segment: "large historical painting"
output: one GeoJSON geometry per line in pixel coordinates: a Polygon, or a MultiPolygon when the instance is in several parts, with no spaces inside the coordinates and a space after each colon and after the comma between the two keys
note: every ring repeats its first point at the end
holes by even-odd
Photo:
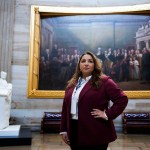
{"type": "Polygon", "coordinates": [[[33,43],[33,47],[38,50],[31,53],[34,54],[30,60],[34,65],[29,64],[37,69],[32,69],[34,75],[30,77],[33,77],[32,83],[34,87],[30,92],[29,97],[61,98],[64,94],[65,87],[67,82],[72,76],[75,71],[77,62],[78,62],[80,56],[86,51],[91,51],[98,57],[102,65],[102,69],[104,73],[112,78],[127,94],[130,98],[146,98],[150,97],[150,23],[150,17],[149,13],[117,13],[108,13],[103,14],[99,13],[94,14],[92,13],[88,14],[84,13],[83,14],[77,13],[73,14],[71,13],[65,14],[56,12],[56,13],[47,12],[47,13],[40,11],[39,7],[34,7],[36,22],[34,26],[34,38],[38,40],[33,43]]]}

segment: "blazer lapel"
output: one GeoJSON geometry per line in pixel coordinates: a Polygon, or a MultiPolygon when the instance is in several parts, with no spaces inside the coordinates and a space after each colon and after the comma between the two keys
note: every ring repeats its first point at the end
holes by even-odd
{"type": "Polygon", "coordinates": [[[79,102],[86,93],[87,92],[89,92],[87,91],[91,89],[91,83],[90,85],[91,82],[89,80],[83,88],[79,96],[79,102]]]}

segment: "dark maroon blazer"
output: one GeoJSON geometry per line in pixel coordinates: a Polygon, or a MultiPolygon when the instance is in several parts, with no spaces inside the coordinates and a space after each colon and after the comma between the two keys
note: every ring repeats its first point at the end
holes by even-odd
{"type": "MultiPolygon", "coordinates": [[[[90,146],[95,145],[105,144],[113,141],[117,138],[116,133],[113,122],[113,118],[114,119],[121,114],[127,105],[128,101],[128,99],[126,95],[111,78],[107,76],[103,76],[102,83],[98,90],[91,87],[90,81],[85,85],[81,92],[79,96],[78,111],[78,144],[81,145],[87,145],[85,146],[92,145],[90,146]],[[102,110],[106,110],[106,115],[108,116],[108,120],[106,120],[99,118],[94,118],[91,114],[92,109],[94,109],[94,108],[102,110]],[[109,101],[113,101],[113,105],[109,108],[109,101]]],[[[62,112],[62,116],[61,123],[60,132],[67,132],[70,139],[70,120],[71,98],[74,88],[74,87],[71,88],[65,91],[65,95],[63,103],[62,112]]]]}

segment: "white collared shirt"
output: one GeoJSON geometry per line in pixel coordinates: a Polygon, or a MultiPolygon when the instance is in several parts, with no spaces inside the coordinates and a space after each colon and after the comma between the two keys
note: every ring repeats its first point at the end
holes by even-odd
{"type": "Polygon", "coordinates": [[[80,93],[85,85],[91,78],[93,76],[88,76],[87,78],[86,76],[86,80],[80,77],[78,80],[78,82],[75,88],[74,89],[74,90],[72,94],[71,103],[71,111],[72,119],[76,119],[77,121],[78,117],[78,102],[80,93]],[[78,85],[80,81],[80,86],[78,86],[78,85]]]}

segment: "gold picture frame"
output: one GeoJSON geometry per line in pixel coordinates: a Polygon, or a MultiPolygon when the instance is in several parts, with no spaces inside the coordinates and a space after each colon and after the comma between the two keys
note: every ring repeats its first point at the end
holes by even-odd
{"type": "MultiPolygon", "coordinates": [[[[39,6],[35,5],[31,6],[31,12],[30,31],[30,35],[29,56],[29,63],[28,84],[28,98],[63,98],[64,94],[64,90],[38,90],[39,67],[40,43],[40,16],[51,16],[72,15],[76,15],[74,14],[80,15],[93,14],[91,15],[98,14],[134,14],[138,13],[143,14],[149,14],[150,12],[150,4],[144,4],[140,5],[127,6],[107,7],[63,7],[43,6],[39,6]]],[[[127,93],[128,98],[135,99],[141,99],[150,98],[150,91],[148,90],[146,91],[125,91],[126,95],[127,93]]]]}

